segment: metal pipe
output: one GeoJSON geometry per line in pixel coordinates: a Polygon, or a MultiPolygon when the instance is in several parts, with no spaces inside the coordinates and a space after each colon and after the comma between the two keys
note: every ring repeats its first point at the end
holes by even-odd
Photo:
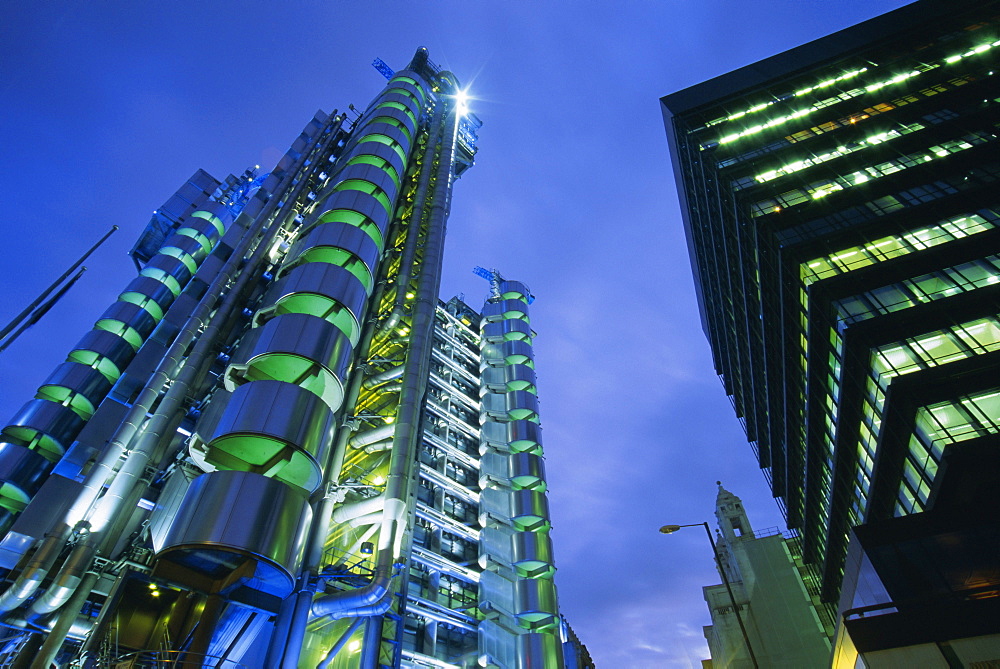
{"type": "Polygon", "coordinates": [[[394,424],[387,424],[362,433],[356,433],[348,440],[348,444],[353,448],[358,448],[387,439],[392,438],[396,428],[394,424]]]}
{"type": "Polygon", "coordinates": [[[30,304],[0,331],[0,340],[2,340],[25,318],[61,283],[72,273],[98,248],[116,231],[120,228],[115,224],[109,231],[88,250],[78,258],[76,262],[72,265],[30,304]]]}
{"type": "Polygon", "coordinates": [[[433,135],[429,137],[423,160],[423,168],[418,185],[416,200],[412,209],[396,281],[393,309],[385,321],[379,327],[379,333],[389,333],[401,320],[412,275],[417,243],[424,214],[432,171],[431,167],[436,147],[441,140],[442,124],[436,121],[433,127],[433,135]]]}
{"type": "Polygon", "coordinates": [[[376,442],[369,444],[364,447],[364,452],[369,454],[387,451],[391,449],[393,441],[392,439],[388,439],[376,442]]]}
{"type": "MultiPolygon", "coordinates": [[[[330,451],[324,472],[324,496],[316,503],[297,582],[297,591],[294,597],[294,604],[287,610],[283,610],[277,622],[266,662],[269,667],[279,665],[284,669],[297,669],[316,584],[316,580],[334,508],[341,499],[334,491],[334,486],[339,480],[351,432],[342,425],[337,431],[334,444],[330,451]]],[[[364,376],[357,368],[350,377],[341,410],[346,411],[354,407],[358,399],[364,376]]],[[[358,355],[365,355],[370,348],[375,332],[376,319],[366,318],[359,343],[355,350],[358,355]]],[[[380,283],[368,304],[375,305],[380,304],[385,288],[385,283],[380,283]]]]}
{"type": "Polygon", "coordinates": [[[339,523],[346,522],[358,517],[381,511],[385,499],[384,495],[379,495],[374,497],[362,500],[349,504],[344,504],[335,509],[332,515],[332,520],[339,523]]]}
{"type": "MultiPolygon", "coordinates": [[[[451,187],[458,116],[443,96],[441,106],[436,115],[435,126],[444,129],[447,122],[451,130],[442,133],[443,139],[435,177],[434,193],[424,240],[424,253],[411,330],[411,338],[393,437],[394,441],[387,480],[375,575],[371,583],[359,589],[326,595],[315,600],[311,609],[314,617],[330,616],[343,617],[366,615],[381,615],[391,606],[391,587],[392,567],[400,558],[415,458],[414,451],[419,433],[420,413],[427,382],[435,314],[439,289],[445,230],[450,206],[451,187]]],[[[432,163],[425,163],[429,172],[432,163]]]]}
{"type": "Polygon", "coordinates": [[[4,351],[13,343],[28,329],[40,320],[73,286],[81,277],[88,268],[82,267],[69,281],[59,288],[57,292],[43,304],[37,308],[23,324],[0,345],[0,352],[4,351]]]}
{"type": "Polygon", "coordinates": [[[6,613],[18,607],[36,591],[46,577],[49,571],[61,552],[66,540],[70,536],[71,528],[63,524],[53,533],[46,535],[39,543],[38,547],[18,575],[13,584],[0,595],[0,614],[6,613]]]}
{"type": "Polygon", "coordinates": [[[67,612],[71,615],[62,615],[57,618],[46,639],[31,665],[29,669],[49,669],[53,664],[64,641],[77,617],[76,613],[82,606],[99,578],[99,573],[89,570],[81,579],[78,587],[68,603],[67,612]]]}
{"type": "Polygon", "coordinates": [[[401,377],[404,371],[404,365],[398,365],[370,377],[364,381],[363,388],[368,389],[372,389],[380,385],[401,377]]]}
{"type": "Polygon", "coordinates": [[[323,660],[317,665],[317,669],[326,669],[350,638],[366,619],[360,617],[353,620],[348,628],[331,648],[323,660]]]}
{"type": "MultiPolygon", "coordinates": [[[[235,314],[244,290],[256,269],[268,256],[271,242],[283,224],[271,218],[279,199],[275,193],[257,218],[258,224],[244,232],[239,244],[216,275],[211,284],[142,391],[126,418],[109,441],[100,460],[88,475],[67,519],[72,522],[74,513],[86,514],[109,479],[114,476],[109,492],[99,504],[100,515],[108,519],[120,512],[122,501],[133,488],[159,441],[162,429],[186,397],[189,385],[210,368],[211,358],[208,354],[221,323],[235,314]],[[145,418],[165,386],[167,390],[152,421],[146,426],[155,428],[129,453],[128,447],[142,429],[145,418]],[[207,319],[209,326],[186,357],[184,352],[202,329],[207,319]],[[114,465],[128,451],[128,456],[118,473],[114,473],[114,465]],[[234,276],[239,276],[230,291],[223,292],[234,276]],[[241,267],[246,254],[252,247],[253,253],[245,266],[241,267]],[[116,488],[119,474],[124,474],[124,481],[116,488]],[[221,298],[222,304],[212,313],[221,298]]],[[[32,608],[35,613],[58,609],[78,588],[80,581],[76,576],[85,561],[87,570],[96,552],[85,541],[68,559],[52,582],[61,584],[44,595],[32,608]]],[[[290,196],[295,198],[306,185],[304,178],[290,196]]],[[[53,566],[49,561],[42,579],[53,566]]],[[[39,579],[28,595],[38,589],[39,579]]],[[[91,537],[95,544],[99,537],[91,537]]],[[[97,536],[103,528],[97,528],[97,536]]]]}

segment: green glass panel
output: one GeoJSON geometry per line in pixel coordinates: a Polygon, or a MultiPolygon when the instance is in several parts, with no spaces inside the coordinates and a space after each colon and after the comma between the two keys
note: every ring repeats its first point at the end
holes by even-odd
{"type": "Polygon", "coordinates": [[[207,254],[212,251],[212,244],[209,238],[202,233],[190,227],[183,227],[177,230],[177,234],[189,237],[199,243],[207,254]]]}
{"type": "Polygon", "coordinates": [[[541,445],[532,440],[517,440],[509,443],[510,451],[517,453],[528,453],[541,456],[543,454],[541,445]]]}
{"type": "Polygon", "coordinates": [[[412,141],[412,137],[410,132],[400,120],[389,116],[378,116],[370,120],[369,123],[383,123],[391,125],[401,130],[409,141],[412,141]]]}
{"type": "Polygon", "coordinates": [[[143,294],[138,292],[131,291],[123,293],[118,297],[118,301],[126,302],[137,305],[149,313],[155,321],[159,322],[163,316],[163,311],[157,303],[143,294]]]}
{"type": "Polygon", "coordinates": [[[205,458],[207,462],[221,469],[252,472],[280,480],[304,489],[309,489],[317,476],[317,467],[311,458],[293,446],[263,435],[235,435],[221,437],[210,444],[205,458]]]}
{"type": "Polygon", "coordinates": [[[295,384],[317,396],[336,412],[343,399],[343,387],[334,374],[316,362],[300,356],[278,353],[272,353],[255,357],[247,363],[247,370],[243,377],[248,381],[267,380],[277,380],[295,384]]]}
{"type": "Polygon", "coordinates": [[[5,438],[13,443],[19,444],[37,452],[51,462],[57,462],[66,451],[60,444],[50,437],[34,429],[21,426],[9,426],[3,429],[2,433],[5,438]]]}
{"type": "Polygon", "coordinates": [[[520,300],[527,303],[527,299],[524,295],[519,292],[513,291],[508,291],[510,292],[503,293],[502,296],[503,299],[513,299],[520,300]]]}
{"type": "Polygon", "coordinates": [[[526,391],[531,393],[537,395],[537,390],[535,386],[528,381],[522,380],[512,381],[507,383],[506,386],[507,391],[526,391]]]}
{"type": "Polygon", "coordinates": [[[343,267],[360,280],[365,287],[366,291],[370,293],[373,283],[373,278],[368,268],[357,256],[343,249],[332,247],[321,246],[312,248],[302,254],[301,260],[305,262],[322,262],[343,267]]]}
{"type": "Polygon", "coordinates": [[[359,179],[348,179],[336,185],[334,191],[354,190],[370,194],[382,204],[388,214],[392,214],[392,206],[386,194],[378,187],[370,182],[359,179]]]}
{"type": "Polygon", "coordinates": [[[308,293],[290,295],[276,304],[276,316],[285,313],[301,313],[315,315],[331,323],[347,335],[352,343],[357,343],[360,332],[360,326],[350,311],[338,302],[324,296],[308,293]]]}
{"type": "Polygon", "coordinates": [[[173,247],[165,247],[160,249],[159,253],[171,257],[173,257],[180,261],[192,274],[197,270],[197,264],[191,256],[180,249],[173,247]]]}
{"type": "Polygon", "coordinates": [[[376,109],[381,108],[389,108],[403,111],[408,116],[415,126],[417,125],[415,116],[410,109],[401,103],[394,101],[388,101],[377,105],[376,109]]]}
{"type": "Polygon", "coordinates": [[[350,160],[345,167],[357,164],[368,164],[379,168],[388,174],[398,188],[400,184],[399,177],[394,167],[385,159],[378,156],[367,154],[363,154],[355,157],[350,160]]]}
{"type": "Polygon", "coordinates": [[[133,328],[118,320],[110,319],[102,319],[95,324],[95,329],[107,331],[119,336],[129,343],[136,352],[143,343],[142,337],[133,328]]]}
{"type": "Polygon", "coordinates": [[[68,407],[83,419],[87,420],[93,415],[95,408],[93,404],[83,396],[66,387],[53,385],[44,385],[39,388],[34,398],[50,401],[68,407]]]}
{"type": "Polygon", "coordinates": [[[158,268],[152,268],[148,267],[140,271],[140,275],[158,280],[166,286],[171,291],[175,298],[180,295],[181,289],[180,284],[175,277],[158,268]]]}
{"type": "Polygon", "coordinates": [[[97,370],[100,373],[109,381],[113,383],[120,377],[121,372],[111,360],[92,351],[86,350],[73,350],[67,358],[67,361],[80,363],[97,370]]]}
{"type": "Polygon", "coordinates": [[[380,251],[384,248],[384,241],[381,233],[377,225],[370,219],[358,212],[346,209],[334,209],[325,213],[319,218],[319,222],[342,222],[359,228],[371,237],[376,244],[380,251]]]}
{"type": "Polygon", "coordinates": [[[8,482],[5,482],[0,485],[0,506],[15,513],[19,513],[24,510],[31,498],[25,492],[8,482]]]}
{"type": "Polygon", "coordinates": [[[224,226],[219,218],[208,212],[203,210],[199,210],[190,215],[193,217],[200,218],[209,221],[216,229],[220,236],[224,234],[225,230],[224,226]]]}
{"type": "Polygon", "coordinates": [[[372,133],[364,136],[358,141],[358,146],[366,142],[372,141],[384,144],[392,148],[405,164],[406,158],[406,154],[401,146],[393,139],[385,135],[378,133],[372,133]]]}

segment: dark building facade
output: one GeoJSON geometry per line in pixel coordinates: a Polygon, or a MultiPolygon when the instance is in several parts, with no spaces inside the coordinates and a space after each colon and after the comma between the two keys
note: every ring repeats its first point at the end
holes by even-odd
{"type": "Polygon", "coordinates": [[[483,308],[438,299],[445,234],[454,181],[473,165],[479,121],[464,108],[462,90],[452,74],[437,67],[423,49],[398,73],[377,62],[388,83],[362,113],[317,113],[275,167],[220,181],[200,170],[157,211],[131,252],[139,273],[2,432],[0,454],[0,660],[2,666],[168,666],[264,669],[303,667],[585,667],[586,651],[558,611],[529,312],[530,290],[492,270],[477,270],[490,284],[483,308]]]}
{"type": "Polygon", "coordinates": [[[814,569],[831,608],[857,584],[858,559],[847,560],[852,527],[904,521],[912,539],[925,521],[927,541],[972,541],[994,559],[939,561],[939,570],[971,570],[967,579],[944,577],[932,587],[895,580],[890,600],[961,594],[968,584],[996,593],[996,525],[985,513],[996,494],[1000,406],[1000,155],[999,137],[1000,3],[924,0],[661,99],[680,197],[704,329],[710,341],[717,370],[790,526],[802,534],[804,558],[814,569]],[[947,516],[968,530],[942,538],[947,516]]]}

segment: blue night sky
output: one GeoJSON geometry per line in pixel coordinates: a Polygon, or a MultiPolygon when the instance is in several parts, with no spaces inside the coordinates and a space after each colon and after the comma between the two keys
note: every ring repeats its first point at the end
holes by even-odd
{"type": "Polygon", "coordinates": [[[477,166],[456,183],[442,297],[462,293],[471,305],[480,306],[489,286],[470,271],[477,264],[526,282],[537,296],[532,312],[561,607],[601,668],[698,667],[707,654],[701,628],[709,619],[699,588],[718,581],[704,536],[697,528],[668,537],[656,533],[663,523],[699,523],[713,514],[717,478],[743,499],[756,529],[779,525],[780,516],[711,364],[707,343],[700,327],[658,98],[900,6],[900,0],[669,0],[622,2],[520,2],[428,0],[424,2],[225,2],[11,2],[0,5],[0,174],[5,260],[0,283],[0,320],[7,322],[112,224],[122,227],[89,262],[86,275],[40,324],[0,356],[0,420],[14,414],[135,273],[127,251],[155,210],[199,167],[220,178],[256,164],[272,166],[316,111],[364,107],[385,82],[370,64],[376,56],[400,70],[420,45],[471,89],[473,110],[483,121],[477,166]]]}

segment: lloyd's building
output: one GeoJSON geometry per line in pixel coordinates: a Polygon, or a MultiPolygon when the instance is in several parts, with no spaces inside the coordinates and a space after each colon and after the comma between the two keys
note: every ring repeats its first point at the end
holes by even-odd
{"type": "Polygon", "coordinates": [[[483,269],[492,293],[480,313],[458,300],[438,301],[444,239],[454,179],[472,166],[479,121],[463,108],[457,79],[433,64],[422,48],[402,72],[382,68],[389,82],[359,118],[318,112],[271,172],[217,180],[200,170],[158,211],[131,253],[140,272],[2,431],[0,450],[0,569],[0,666],[257,667],[569,667],[586,665],[586,653],[561,617],[557,605],[528,305],[533,299],[527,286],[483,269]]]}

